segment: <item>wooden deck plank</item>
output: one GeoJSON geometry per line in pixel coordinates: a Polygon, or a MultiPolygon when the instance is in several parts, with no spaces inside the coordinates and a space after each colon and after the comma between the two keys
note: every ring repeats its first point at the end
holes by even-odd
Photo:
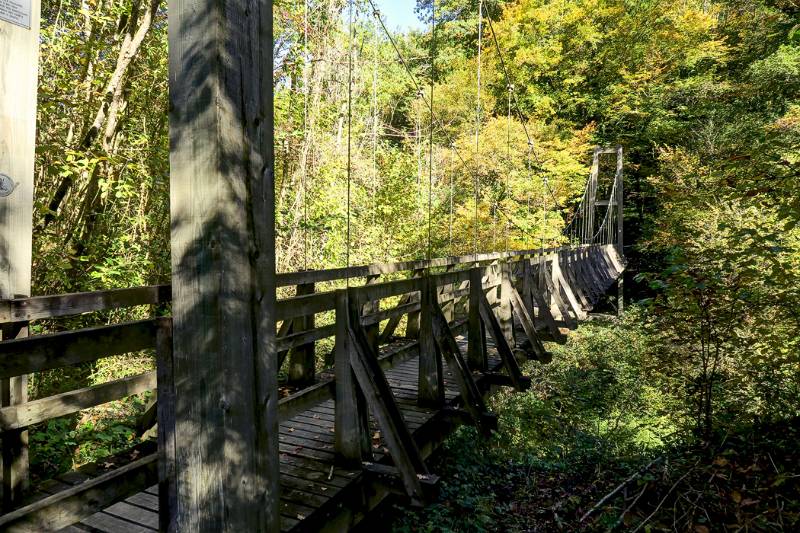
{"type": "Polygon", "coordinates": [[[80,524],[87,526],[93,531],[104,533],[151,533],[158,530],[130,522],[103,512],[99,512],[81,521],[80,524]]]}
{"type": "Polygon", "coordinates": [[[126,502],[119,502],[104,510],[105,513],[121,518],[145,527],[157,530],[159,526],[159,518],[158,513],[151,510],[136,506],[126,502]]]}

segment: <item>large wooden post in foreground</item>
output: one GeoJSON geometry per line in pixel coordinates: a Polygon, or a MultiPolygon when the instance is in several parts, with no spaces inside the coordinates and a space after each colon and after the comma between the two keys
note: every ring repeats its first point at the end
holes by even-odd
{"type": "MultiPolygon", "coordinates": [[[[0,299],[30,296],[31,283],[32,223],[37,86],[39,46],[40,0],[6,0],[0,4],[0,299]]],[[[7,510],[19,503],[28,478],[27,431],[6,431],[2,437],[2,477],[3,509],[7,510]]],[[[27,375],[0,381],[0,407],[27,402],[27,375]]],[[[2,325],[1,339],[27,336],[27,327],[2,325]]]]}
{"type": "Polygon", "coordinates": [[[272,3],[253,0],[171,0],[169,5],[171,181],[175,413],[176,525],[180,531],[279,531],[278,493],[279,484],[277,358],[275,347],[275,303],[272,3]]]}

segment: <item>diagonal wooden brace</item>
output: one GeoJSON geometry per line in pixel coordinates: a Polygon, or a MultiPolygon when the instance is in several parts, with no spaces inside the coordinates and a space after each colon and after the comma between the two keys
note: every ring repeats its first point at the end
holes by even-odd
{"type": "Polygon", "coordinates": [[[448,325],[441,307],[435,302],[431,302],[431,318],[433,334],[440,351],[446,360],[449,368],[452,372],[457,383],[465,406],[475,424],[484,435],[488,436],[493,428],[490,421],[492,417],[488,410],[481,394],[466,363],[459,347],[448,325]]]}
{"type": "Polygon", "coordinates": [[[485,295],[481,292],[479,296],[479,306],[481,318],[494,340],[497,350],[501,357],[507,370],[512,383],[514,387],[517,391],[523,391],[527,389],[520,367],[506,338],[504,332],[489,303],[485,295]]]}
{"type": "Polygon", "coordinates": [[[388,382],[378,362],[377,356],[371,348],[364,332],[358,321],[351,318],[348,333],[353,348],[350,361],[359,387],[363,392],[368,404],[380,427],[395,465],[401,477],[407,494],[412,498],[424,500],[425,494],[418,475],[427,476],[429,472],[423,460],[416,443],[403,418],[388,382]]]}
{"type": "Polygon", "coordinates": [[[521,323],[538,361],[543,362],[548,362],[552,361],[552,354],[547,351],[536,333],[534,324],[522,299],[516,288],[512,288],[511,294],[512,300],[512,305],[513,309],[521,323]]]}
{"type": "Polygon", "coordinates": [[[562,344],[566,342],[566,336],[560,331],[550,310],[549,304],[545,300],[544,295],[535,287],[530,287],[530,294],[534,301],[539,312],[539,318],[544,321],[554,341],[562,344]]]}

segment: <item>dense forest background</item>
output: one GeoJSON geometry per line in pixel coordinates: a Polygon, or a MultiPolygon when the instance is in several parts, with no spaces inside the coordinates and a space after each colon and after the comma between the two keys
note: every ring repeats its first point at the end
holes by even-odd
{"type": "MultiPolygon", "coordinates": [[[[565,527],[633,525],[675,511],[675,529],[707,531],[716,518],[762,529],[791,529],[798,524],[796,445],[791,444],[800,408],[800,22],[800,6],[795,0],[486,0],[479,34],[478,0],[436,1],[435,30],[385,33],[368,0],[277,0],[275,52],[278,262],[282,271],[384,261],[563,244],[565,225],[583,194],[594,145],[622,145],[625,150],[626,253],[630,262],[627,298],[636,305],[620,320],[589,325],[564,347],[551,367],[531,368],[539,384],[521,399],[502,398],[505,429],[486,453],[464,457],[462,479],[429,514],[399,517],[398,529],[525,529],[505,521],[510,510],[494,504],[530,496],[530,507],[512,512],[565,527]],[[713,468],[744,469],[770,469],[771,499],[726,484],[706,507],[684,486],[713,468]],[[667,469],[661,459],[630,494],[581,523],[574,515],[616,481],[656,457],[692,457],[667,469]],[[539,486],[577,487],[566,494],[532,495],[530,472],[540,472],[539,486]],[[506,485],[486,488],[480,469],[508,472],[506,485]],[[735,439],[753,457],[735,460],[724,453],[735,439]],[[774,450],[764,465],[761,448],[774,450]],[[758,444],[774,434],[786,439],[758,444]]],[[[33,282],[35,295],[168,282],[169,278],[169,109],[166,4],[160,0],[44,0],[38,122],[33,282]]],[[[123,448],[135,437],[114,411],[53,422],[32,435],[34,468],[42,476],[123,448]]],[[[76,376],[48,375],[31,380],[32,398],[57,391],[72,378],[100,382],[153,364],[146,358],[107,359],[76,376]]],[[[417,0],[417,14],[430,25],[433,0],[417,0]]],[[[133,416],[139,403],[118,408],[133,416]]]]}

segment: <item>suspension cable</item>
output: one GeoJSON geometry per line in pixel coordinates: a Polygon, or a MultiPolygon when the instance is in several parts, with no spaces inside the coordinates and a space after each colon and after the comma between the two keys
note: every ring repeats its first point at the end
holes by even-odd
{"type": "MultiPolygon", "coordinates": [[[[480,154],[481,103],[482,67],[482,47],[483,17],[483,0],[479,0],[478,9],[478,37],[477,70],[476,113],[475,144],[475,149],[476,161],[480,154]]],[[[475,176],[475,199],[474,222],[474,247],[475,260],[477,261],[479,234],[479,215],[478,211],[479,197],[479,181],[478,174],[476,171],[475,176]]]]}
{"type": "MultiPolygon", "coordinates": [[[[307,154],[308,146],[308,117],[309,99],[308,60],[309,56],[308,41],[308,0],[304,0],[303,29],[303,87],[304,91],[303,116],[303,153],[307,154]]],[[[307,155],[304,155],[302,163],[301,174],[302,204],[302,222],[303,228],[302,232],[303,242],[303,269],[308,271],[308,217],[307,194],[307,155]]]]}
{"type": "Polygon", "coordinates": [[[354,35],[353,12],[353,0],[349,0],[349,19],[348,30],[349,34],[348,57],[348,82],[347,105],[348,122],[347,135],[347,181],[346,204],[346,215],[347,219],[346,226],[346,285],[349,289],[350,283],[350,279],[349,270],[351,262],[350,258],[351,248],[351,192],[352,158],[352,105],[353,61],[354,35]]]}
{"type": "Polygon", "coordinates": [[[435,67],[436,45],[435,41],[436,37],[436,1],[432,0],[431,5],[431,56],[430,63],[431,73],[430,77],[429,134],[429,160],[428,191],[427,236],[428,242],[426,259],[430,262],[432,258],[432,194],[433,174],[434,152],[434,89],[436,72],[435,67]]]}
{"type": "MultiPolygon", "coordinates": [[[[508,156],[507,154],[506,182],[505,180],[506,197],[510,199],[511,197],[510,180],[510,174],[513,167],[511,144],[511,93],[513,90],[513,85],[508,85],[508,103],[507,126],[507,148],[508,156]]],[[[506,227],[505,238],[505,253],[508,254],[509,250],[509,227],[507,223],[506,227]]]]}

